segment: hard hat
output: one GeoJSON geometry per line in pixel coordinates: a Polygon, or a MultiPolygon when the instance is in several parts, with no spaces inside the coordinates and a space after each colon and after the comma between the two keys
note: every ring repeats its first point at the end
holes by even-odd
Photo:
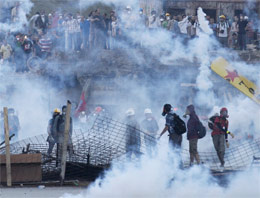
{"type": "Polygon", "coordinates": [[[220,15],[219,18],[221,18],[225,19],[226,18],[225,15],[220,15]]]}
{"type": "Polygon", "coordinates": [[[141,8],[138,10],[143,12],[143,8],[141,8]]]}
{"type": "Polygon", "coordinates": [[[135,115],[135,112],[133,108],[129,108],[126,112],[126,116],[131,116],[135,115]]]}
{"type": "Polygon", "coordinates": [[[144,110],[144,114],[152,114],[152,113],[151,109],[147,108],[144,110]]]}
{"type": "Polygon", "coordinates": [[[61,113],[60,109],[56,108],[54,109],[54,113],[61,113]]]}
{"type": "Polygon", "coordinates": [[[166,16],[170,16],[170,14],[168,13],[166,13],[166,16]]]}

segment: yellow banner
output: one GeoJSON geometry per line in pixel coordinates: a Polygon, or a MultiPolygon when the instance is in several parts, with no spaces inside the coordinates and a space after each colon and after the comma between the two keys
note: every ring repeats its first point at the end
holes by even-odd
{"type": "Polygon", "coordinates": [[[249,80],[245,77],[239,74],[224,58],[221,57],[212,62],[211,69],[220,76],[226,80],[240,91],[253,100],[259,104],[260,104],[260,90],[253,82],[249,80]]]}

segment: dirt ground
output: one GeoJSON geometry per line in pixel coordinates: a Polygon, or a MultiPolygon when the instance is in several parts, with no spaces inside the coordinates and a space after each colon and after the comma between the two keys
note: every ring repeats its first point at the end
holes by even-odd
{"type": "Polygon", "coordinates": [[[0,190],[0,198],[58,198],[67,193],[74,195],[75,195],[79,194],[85,190],[86,190],[86,187],[46,187],[43,189],[41,189],[37,187],[23,187],[11,188],[1,187],[0,190]]]}

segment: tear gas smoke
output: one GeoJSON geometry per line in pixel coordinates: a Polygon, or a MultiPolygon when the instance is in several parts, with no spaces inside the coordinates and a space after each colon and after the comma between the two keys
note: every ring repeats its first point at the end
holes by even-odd
{"type": "MultiPolygon", "coordinates": [[[[132,60],[137,64],[141,71],[145,69],[154,69],[157,75],[156,79],[144,73],[143,78],[134,78],[121,77],[115,80],[119,84],[124,85],[124,92],[117,95],[116,100],[120,101],[122,95],[126,94],[125,100],[117,104],[117,110],[114,117],[122,117],[127,108],[132,107],[136,109],[138,118],[142,119],[144,109],[150,106],[158,120],[161,112],[161,106],[165,103],[171,103],[175,106],[180,106],[180,116],[184,111],[185,107],[191,103],[197,108],[207,109],[201,112],[209,116],[213,115],[223,106],[228,107],[230,116],[229,121],[231,130],[242,136],[249,131],[253,132],[255,136],[259,136],[259,107],[253,102],[241,94],[236,94],[231,101],[225,101],[223,96],[217,96],[215,89],[232,89],[227,83],[218,88],[211,79],[212,72],[209,67],[212,61],[221,53],[231,63],[234,68],[251,77],[260,85],[257,75],[259,64],[251,65],[233,60],[233,54],[225,49],[221,49],[215,38],[211,36],[212,32],[209,28],[203,12],[199,7],[198,12],[198,18],[200,26],[200,32],[199,37],[185,43],[182,39],[171,40],[172,34],[162,29],[155,32],[149,32],[139,28],[127,31],[127,36],[133,44],[141,43],[142,49],[149,52],[150,57],[146,57],[137,49],[129,49],[129,43],[120,41],[120,46],[127,51],[128,58],[132,60]],[[189,61],[195,65],[193,70],[184,71],[180,69],[180,73],[168,73],[159,68],[151,68],[153,65],[146,62],[154,59],[168,68],[189,61]],[[192,83],[197,85],[194,89],[180,90],[180,83],[192,83]]],[[[196,167],[186,170],[179,170],[178,156],[174,156],[173,152],[164,147],[159,150],[159,155],[151,160],[145,155],[139,164],[127,164],[119,168],[115,167],[107,173],[105,178],[97,181],[87,192],[87,196],[94,197],[132,197],[136,196],[159,197],[177,197],[193,195],[200,198],[202,193],[204,197],[233,197],[238,191],[242,195],[259,195],[259,178],[254,176],[260,173],[252,171],[240,174],[230,183],[230,188],[224,189],[218,186],[206,168],[196,167]],[[242,192],[238,190],[238,186],[245,187],[242,192]],[[252,185],[245,184],[249,177],[252,185]],[[168,182],[173,178],[172,184],[168,182]]],[[[18,110],[23,130],[21,137],[33,136],[45,132],[51,109],[62,106],[65,102],[66,94],[57,96],[57,87],[48,85],[47,80],[31,78],[25,74],[23,79],[16,79],[15,84],[16,88],[10,99],[1,102],[0,106],[12,106],[18,110]]],[[[0,27],[6,30],[18,30],[26,22],[25,13],[28,13],[32,5],[29,0],[20,5],[24,7],[21,18],[16,27],[1,23],[0,27]]],[[[133,8],[133,12],[139,8],[137,1],[108,0],[101,3],[123,6],[130,4],[133,8]]],[[[198,150],[214,150],[209,132],[206,137],[198,143],[198,150]]],[[[76,62],[67,72],[72,73],[84,71],[85,67],[81,67],[84,63],[88,68],[88,63],[76,62]]],[[[92,5],[98,1],[80,1],[82,7],[92,5]]],[[[183,148],[187,148],[187,141],[183,140],[183,148]]],[[[123,23],[130,18],[122,17],[123,23]]],[[[49,63],[48,68],[56,65],[53,63],[49,63]]],[[[66,78],[57,72],[58,77],[66,78]]],[[[104,98],[105,102],[113,98],[104,98]]],[[[101,53],[93,50],[95,55],[101,53]]],[[[125,14],[122,9],[120,15],[125,14]]],[[[8,80],[3,84],[8,85],[8,80]]],[[[71,197],[69,194],[63,197],[71,197]]],[[[77,197],[84,197],[84,194],[77,197]]],[[[162,120],[161,129],[164,121],[162,120]]],[[[5,75],[4,71],[0,72],[5,75]]]]}
{"type": "Polygon", "coordinates": [[[109,197],[113,197],[117,198],[122,197],[189,197],[231,197],[256,197],[260,195],[259,185],[260,183],[259,177],[255,176],[260,174],[258,169],[253,169],[249,171],[243,172],[227,179],[230,183],[226,186],[220,186],[215,178],[210,173],[206,167],[200,166],[195,166],[189,169],[179,169],[179,156],[175,153],[179,151],[169,150],[166,145],[162,145],[157,156],[153,158],[151,158],[144,156],[138,164],[132,163],[118,165],[114,165],[111,170],[106,173],[104,177],[96,180],[95,183],[90,185],[88,189],[77,196],[66,194],[61,197],[62,198],[109,197]],[[248,185],[249,178],[251,185],[248,185]]]}
{"type": "Polygon", "coordinates": [[[10,21],[4,22],[0,22],[0,29],[8,32],[9,31],[13,32],[22,30],[26,27],[28,22],[26,16],[26,14],[28,14],[33,6],[33,2],[32,4],[31,0],[22,0],[18,1],[10,0],[1,0],[2,8],[2,10],[7,10],[7,12],[6,13],[2,13],[4,15],[0,16],[0,19],[5,16],[7,16],[9,15],[8,10],[9,12],[11,7],[14,15],[13,14],[12,19],[13,23],[7,23],[10,21]],[[17,11],[16,9],[15,11],[15,7],[18,7],[17,11]]]}

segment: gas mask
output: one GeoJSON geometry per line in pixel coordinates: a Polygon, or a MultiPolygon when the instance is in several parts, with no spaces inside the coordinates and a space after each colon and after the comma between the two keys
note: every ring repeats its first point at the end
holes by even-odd
{"type": "Polygon", "coordinates": [[[226,111],[222,111],[221,114],[223,117],[228,118],[229,116],[228,117],[228,112],[226,111]]]}
{"type": "Polygon", "coordinates": [[[162,116],[165,116],[167,113],[164,107],[163,109],[162,116]]]}

